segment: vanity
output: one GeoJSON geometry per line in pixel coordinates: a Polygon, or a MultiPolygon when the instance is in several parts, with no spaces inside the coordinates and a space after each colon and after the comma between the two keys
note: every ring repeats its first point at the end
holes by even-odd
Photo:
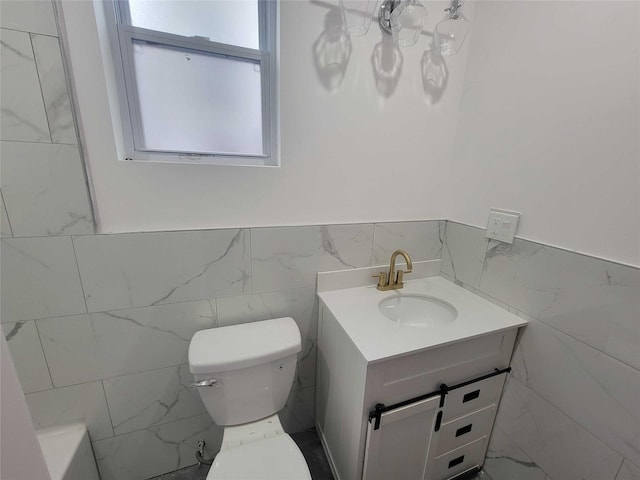
{"type": "Polygon", "coordinates": [[[318,274],[319,319],[317,353],[316,406],[316,427],[336,480],[415,480],[447,480],[479,468],[483,463],[518,329],[526,325],[526,321],[439,276],[439,260],[414,263],[414,271],[399,290],[378,291],[370,275],[379,276],[380,267],[318,274]]]}

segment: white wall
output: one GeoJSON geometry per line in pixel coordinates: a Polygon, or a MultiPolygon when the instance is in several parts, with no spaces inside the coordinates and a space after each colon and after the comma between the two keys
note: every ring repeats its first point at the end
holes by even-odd
{"type": "MultiPolygon", "coordinates": [[[[372,50],[382,36],[374,23],[367,37],[354,38],[352,54],[343,83],[335,90],[325,88],[314,66],[313,49],[322,32],[327,13],[337,2],[283,1],[281,18],[282,116],[282,167],[278,169],[139,164],[117,161],[100,63],[92,48],[86,17],[70,27],[74,73],[91,175],[100,231],[109,232],[360,222],[442,218],[484,227],[490,207],[520,210],[523,215],[518,236],[632,265],[640,265],[640,147],[639,2],[477,2],[478,14],[462,56],[446,58],[449,74],[446,91],[438,103],[430,104],[422,87],[419,62],[429,42],[426,36],[417,47],[402,50],[405,62],[397,89],[389,98],[377,92],[371,65],[372,50]]],[[[445,2],[426,2],[430,12],[429,32],[440,17],[445,2]]],[[[68,2],[73,9],[92,10],[87,2],[68,2]]]]}
{"type": "MultiPolygon", "coordinates": [[[[439,218],[443,217],[447,184],[443,177],[454,135],[465,63],[464,55],[448,58],[449,76],[446,91],[438,103],[430,104],[423,89],[420,61],[431,40],[425,36],[416,47],[402,50],[404,58],[402,73],[395,93],[387,98],[377,92],[371,62],[373,47],[383,38],[377,25],[372,25],[368,37],[353,38],[351,56],[343,83],[332,92],[323,85],[314,65],[314,46],[323,31],[326,15],[338,2],[283,1],[281,5],[281,66],[282,168],[250,168],[145,164],[117,161],[113,140],[108,133],[111,128],[100,64],[95,52],[95,34],[91,38],[91,6],[86,2],[67,2],[64,7],[71,47],[71,59],[100,229],[104,232],[213,228],[248,226],[312,224],[439,218]]],[[[442,16],[446,2],[432,2],[430,29],[442,16]]]]}
{"type": "Polygon", "coordinates": [[[521,211],[523,215],[518,236],[634,265],[640,265],[640,2],[551,2],[481,2],[477,7],[470,48],[452,175],[454,181],[447,211],[449,219],[477,226],[486,226],[487,211],[493,206],[521,211]]]}
{"type": "Polygon", "coordinates": [[[2,398],[1,399],[0,430],[1,458],[0,477],[6,480],[37,479],[45,480],[50,478],[46,464],[32,425],[31,420],[22,389],[19,383],[14,365],[8,350],[4,335],[0,335],[1,372],[0,373],[2,398]]]}

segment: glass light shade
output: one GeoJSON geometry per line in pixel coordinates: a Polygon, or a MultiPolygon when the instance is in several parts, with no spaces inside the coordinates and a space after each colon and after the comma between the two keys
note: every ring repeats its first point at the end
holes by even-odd
{"type": "Polygon", "coordinates": [[[374,15],[377,0],[340,0],[340,7],[342,14],[343,26],[345,31],[351,36],[363,36],[367,33],[374,15]]]}
{"type": "Polygon", "coordinates": [[[390,20],[393,39],[395,44],[401,47],[408,47],[416,44],[422,31],[422,28],[426,20],[428,13],[425,7],[417,0],[403,0],[392,11],[390,20]]]}
{"type": "Polygon", "coordinates": [[[449,14],[441,21],[437,25],[435,31],[435,40],[437,48],[443,56],[454,55],[459,52],[470,29],[470,22],[459,12],[454,19],[453,15],[449,14]]]}

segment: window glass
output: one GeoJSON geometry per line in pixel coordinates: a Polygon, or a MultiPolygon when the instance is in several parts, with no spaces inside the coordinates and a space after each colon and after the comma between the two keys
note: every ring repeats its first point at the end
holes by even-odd
{"type": "Polygon", "coordinates": [[[170,1],[148,0],[129,0],[129,9],[132,25],[139,27],[188,37],[197,36],[208,38],[212,41],[259,50],[258,0],[192,0],[170,1]]]}
{"type": "Polygon", "coordinates": [[[262,99],[260,65],[258,61],[196,51],[133,39],[133,56],[135,79],[139,102],[142,144],[135,148],[160,151],[211,152],[263,155],[262,132],[262,99]]]}

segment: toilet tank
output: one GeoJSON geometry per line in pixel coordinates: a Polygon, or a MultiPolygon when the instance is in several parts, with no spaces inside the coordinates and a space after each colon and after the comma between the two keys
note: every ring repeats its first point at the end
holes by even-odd
{"type": "Polygon", "coordinates": [[[190,369],[196,381],[209,385],[196,387],[206,408],[216,424],[223,426],[252,422],[272,415],[284,407],[295,375],[297,355],[301,348],[301,339],[299,330],[293,318],[287,317],[197,331],[191,339],[188,356],[190,369]]]}

